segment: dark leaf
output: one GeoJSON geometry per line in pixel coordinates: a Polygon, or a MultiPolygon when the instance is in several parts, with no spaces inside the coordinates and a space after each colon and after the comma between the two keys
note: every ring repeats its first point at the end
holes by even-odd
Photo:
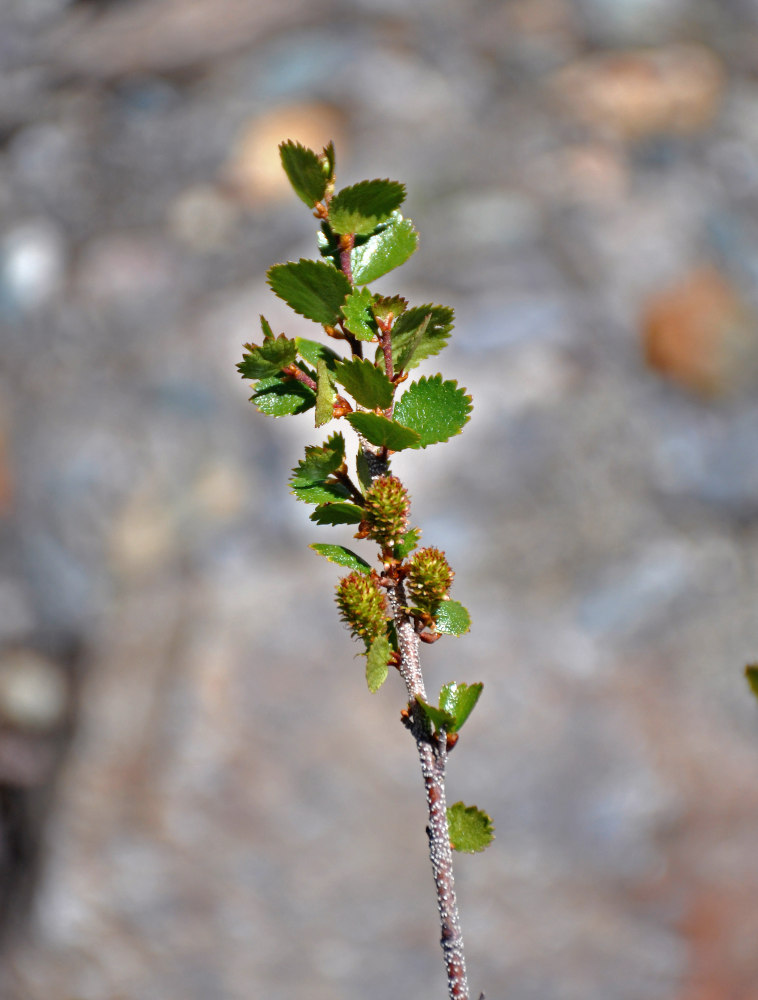
{"type": "Polygon", "coordinates": [[[377,179],[363,182],[340,190],[331,200],[329,207],[329,223],[334,232],[340,234],[356,234],[366,236],[372,234],[378,225],[386,221],[405,199],[405,188],[403,184],[394,181],[377,179]]]}
{"type": "Polygon", "coordinates": [[[268,283],[277,296],[287,303],[295,312],[320,324],[332,326],[339,320],[341,307],[351,289],[350,283],[344,274],[325,262],[301,259],[297,262],[273,265],[268,272],[268,283]]]}
{"type": "Polygon", "coordinates": [[[370,361],[356,358],[351,361],[339,362],[335,368],[335,378],[338,383],[343,386],[359,405],[372,409],[378,408],[385,409],[391,405],[395,387],[385,374],[381,371],[370,361]]]}
{"type": "Polygon", "coordinates": [[[272,376],[258,381],[250,399],[262,413],[277,417],[305,412],[315,405],[316,395],[310,388],[293,379],[283,379],[277,376],[272,376]]]}
{"type": "Polygon", "coordinates": [[[353,291],[348,297],[342,307],[342,312],[345,318],[345,327],[360,340],[369,341],[375,337],[377,332],[375,323],[371,309],[373,302],[373,294],[366,288],[361,288],[353,291]]]}
{"type": "Polygon", "coordinates": [[[294,487],[307,487],[322,483],[334,472],[339,468],[344,460],[345,450],[345,442],[341,433],[334,433],[320,446],[305,446],[305,456],[293,471],[289,484],[294,487]]]}
{"type": "Polygon", "coordinates": [[[362,509],[356,505],[348,503],[328,503],[319,506],[310,514],[310,519],[316,523],[322,525],[359,524],[363,516],[362,509]]]}
{"type": "Polygon", "coordinates": [[[312,208],[324,197],[328,179],[319,156],[312,150],[290,140],[280,144],[279,148],[282,165],[295,192],[302,201],[312,208]]]}
{"type": "Polygon", "coordinates": [[[400,451],[405,449],[418,447],[420,440],[418,433],[380,415],[372,413],[359,412],[346,415],[347,419],[351,424],[366,440],[375,445],[386,447],[393,451],[400,451]]]}
{"type": "Polygon", "coordinates": [[[370,572],[370,565],[353,551],[345,547],[338,545],[323,543],[315,543],[310,545],[312,549],[329,560],[329,561],[352,570],[362,572],[370,572]]]}
{"type": "Polygon", "coordinates": [[[265,339],[261,346],[249,345],[250,351],[243,355],[243,360],[236,366],[243,378],[254,380],[276,375],[294,362],[297,354],[296,342],[282,335],[275,339],[265,339]]]}

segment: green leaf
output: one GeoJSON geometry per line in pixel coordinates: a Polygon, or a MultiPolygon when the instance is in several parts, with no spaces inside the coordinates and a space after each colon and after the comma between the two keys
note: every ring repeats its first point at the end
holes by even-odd
{"type": "Polygon", "coordinates": [[[356,245],[351,254],[352,275],[354,283],[363,285],[373,281],[404,263],[417,248],[418,236],[411,221],[405,219],[398,213],[393,213],[390,221],[377,229],[376,233],[367,239],[365,243],[359,243],[356,239],[356,245]]]}
{"type": "Polygon", "coordinates": [[[443,687],[440,693],[440,709],[453,717],[454,723],[452,728],[447,731],[454,732],[459,731],[469,716],[479,698],[483,687],[482,683],[469,684],[453,682],[443,687]]]}
{"type": "Polygon", "coordinates": [[[283,379],[277,376],[273,376],[257,381],[255,389],[250,399],[262,413],[277,417],[305,412],[315,405],[316,396],[312,389],[293,379],[283,379]]]}
{"type": "Polygon", "coordinates": [[[310,516],[310,520],[320,525],[359,524],[363,517],[363,510],[355,504],[335,502],[321,505],[314,510],[310,516]]]}
{"type": "MultiPolygon", "coordinates": [[[[329,261],[336,269],[340,270],[340,262],[341,250],[338,236],[334,234],[327,221],[322,221],[317,236],[317,243],[321,255],[329,261]]],[[[365,238],[361,237],[356,237],[356,241],[365,242],[365,238]]]]}
{"type": "Polygon", "coordinates": [[[341,358],[337,353],[327,346],[319,342],[304,338],[296,337],[295,342],[299,355],[305,359],[313,368],[317,367],[319,360],[324,360],[330,369],[333,369],[335,362],[341,358]]]}
{"type": "Polygon", "coordinates": [[[370,693],[377,692],[388,676],[388,663],[391,653],[390,643],[385,634],[373,640],[367,652],[366,678],[370,693]]]}
{"type": "Polygon", "coordinates": [[[346,418],[351,424],[366,440],[375,445],[386,447],[393,451],[400,451],[405,449],[418,447],[421,438],[418,433],[380,415],[372,413],[357,412],[348,414],[346,418]]]}
{"type": "Polygon", "coordinates": [[[327,183],[333,183],[335,168],[335,160],[336,162],[334,142],[330,141],[324,148],[321,155],[322,168],[327,178],[327,183]]]}
{"type": "Polygon", "coordinates": [[[391,297],[379,297],[375,298],[372,308],[373,313],[376,318],[386,321],[391,314],[395,321],[404,313],[408,306],[407,300],[400,296],[393,296],[391,297]]]}
{"type": "Polygon", "coordinates": [[[377,179],[362,182],[339,191],[331,200],[329,207],[329,222],[334,232],[340,234],[370,235],[382,223],[401,205],[405,198],[405,188],[403,184],[394,181],[377,179]]]}
{"type": "Polygon", "coordinates": [[[463,802],[458,802],[447,808],[447,814],[451,845],[454,850],[467,853],[475,853],[483,851],[494,839],[494,827],[491,817],[474,806],[466,807],[463,802]]]}
{"type": "Polygon", "coordinates": [[[375,337],[377,332],[371,309],[373,302],[373,294],[366,287],[352,291],[342,307],[342,312],[345,318],[345,327],[360,340],[369,341],[375,337]]]}
{"type": "Polygon", "coordinates": [[[455,720],[453,716],[441,709],[430,705],[422,699],[417,697],[417,701],[422,710],[425,717],[438,733],[440,731],[452,732],[455,724],[455,720]]]}
{"type": "Polygon", "coordinates": [[[408,530],[398,545],[394,546],[393,551],[393,555],[395,559],[402,560],[417,547],[421,534],[420,529],[414,528],[408,530]]]}
{"type": "Polygon", "coordinates": [[[334,375],[328,368],[325,360],[320,359],[317,366],[317,384],[315,422],[316,427],[322,426],[333,418],[333,409],[336,393],[334,386],[334,375]]]}
{"type": "Polygon", "coordinates": [[[312,150],[290,140],[280,144],[279,148],[282,165],[295,192],[301,200],[311,208],[322,199],[325,193],[328,179],[318,155],[312,150]]]}
{"type": "Polygon", "coordinates": [[[295,342],[282,335],[275,339],[265,339],[261,346],[253,345],[246,345],[249,349],[237,367],[243,378],[250,379],[266,378],[277,374],[288,367],[296,360],[297,350],[295,342]]]}
{"type": "Polygon", "coordinates": [[[419,447],[424,448],[431,444],[445,441],[459,433],[468,420],[472,405],[471,399],[463,389],[459,389],[455,381],[442,381],[442,375],[437,375],[430,378],[423,377],[417,382],[411,384],[395,406],[394,417],[400,423],[418,432],[420,436],[419,447]]]}
{"type": "Polygon", "coordinates": [[[454,600],[442,601],[435,615],[435,626],[437,631],[444,634],[459,636],[469,631],[471,624],[470,616],[467,610],[460,602],[454,600]]]}
{"type": "Polygon", "coordinates": [[[261,313],[260,318],[261,326],[264,337],[264,340],[274,340],[274,335],[270,326],[270,325],[264,316],[261,313]]]}
{"type": "Polygon", "coordinates": [[[350,496],[349,490],[339,482],[324,482],[305,487],[293,486],[291,490],[292,494],[302,501],[307,503],[318,504],[329,503],[342,500],[350,496]]]}
{"type": "MultiPolygon", "coordinates": [[[[405,311],[394,325],[392,331],[392,340],[393,360],[396,371],[402,370],[409,371],[426,358],[438,354],[445,347],[453,326],[454,313],[451,308],[437,305],[427,304],[405,311]],[[424,330],[419,340],[419,330],[425,323],[424,330]],[[427,324],[427,316],[432,316],[427,324]]],[[[384,360],[381,351],[377,351],[377,362],[383,367],[384,360]]]]}
{"type": "Polygon", "coordinates": [[[334,472],[339,468],[344,460],[345,450],[345,443],[343,435],[339,432],[332,435],[320,446],[305,446],[305,458],[301,460],[296,468],[292,470],[290,485],[294,487],[308,487],[322,483],[334,472]]]}
{"type": "Polygon", "coordinates": [[[335,378],[360,405],[372,409],[378,408],[385,409],[391,405],[395,388],[384,372],[380,371],[371,361],[356,358],[350,361],[342,361],[335,367],[335,378]]]}
{"type": "Polygon", "coordinates": [[[329,561],[352,570],[362,572],[370,572],[370,564],[364,560],[358,555],[351,550],[340,545],[321,543],[315,543],[310,545],[312,549],[329,560],[329,561]]]}
{"type": "Polygon", "coordinates": [[[758,664],[751,664],[746,666],[745,671],[745,675],[749,685],[754,695],[758,698],[758,664]]]}
{"type": "Polygon", "coordinates": [[[350,282],[343,273],[325,262],[301,259],[297,262],[273,265],[268,271],[268,283],[277,296],[287,303],[296,313],[323,325],[333,326],[339,320],[341,306],[351,290],[350,282]]]}

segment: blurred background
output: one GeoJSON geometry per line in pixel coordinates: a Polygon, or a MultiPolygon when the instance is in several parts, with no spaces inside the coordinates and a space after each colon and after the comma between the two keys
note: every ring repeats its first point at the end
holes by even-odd
{"type": "Polygon", "coordinates": [[[256,413],[234,366],[264,311],[277,332],[313,336],[317,328],[285,310],[264,285],[270,263],[315,254],[315,222],[282,180],[276,143],[290,137],[318,147],[336,140],[339,184],[385,175],[408,183],[407,211],[422,235],[418,254],[378,287],[457,309],[451,348],[421,370],[456,378],[474,395],[475,411],[463,438],[400,461],[426,543],[444,547],[457,573],[453,594],[473,613],[472,634],[425,650],[428,684],[483,680],[485,695],[451,762],[449,796],[486,807],[497,824],[497,842],[483,857],[459,856],[458,879],[473,995],[514,1000],[756,1000],[758,996],[758,711],[741,671],[757,655],[758,449],[758,4],[753,0],[276,0],[4,0],[0,8],[0,509],[0,927],[2,1000],[387,1000],[439,1000],[445,990],[415,748],[397,721],[404,694],[396,676],[373,698],[332,602],[339,571],[306,548],[337,535],[311,524],[284,484],[305,442],[321,441],[310,416],[277,422],[256,413]]]}

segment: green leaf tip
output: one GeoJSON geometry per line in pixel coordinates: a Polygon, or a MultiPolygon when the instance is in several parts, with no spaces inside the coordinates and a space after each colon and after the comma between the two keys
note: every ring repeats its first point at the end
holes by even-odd
{"type": "Polygon", "coordinates": [[[324,169],[324,157],[320,157],[312,150],[292,140],[288,140],[279,145],[281,163],[293,189],[299,198],[311,208],[323,199],[331,173],[324,169]]]}
{"type": "Polygon", "coordinates": [[[395,406],[394,417],[399,423],[416,431],[420,435],[417,447],[424,448],[432,444],[446,441],[459,433],[469,418],[472,407],[471,397],[453,381],[443,381],[440,374],[430,377],[423,377],[417,382],[411,384],[395,406]]]}
{"type": "Polygon", "coordinates": [[[387,636],[383,633],[372,641],[367,651],[366,674],[367,685],[371,693],[376,693],[385,681],[388,675],[388,666],[392,650],[387,636]]]}
{"type": "Polygon", "coordinates": [[[435,626],[437,631],[443,634],[458,636],[465,634],[470,630],[471,624],[470,616],[466,608],[459,601],[451,600],[441,602],[435,614],[435,626]]]}
{"type": "Polygon", "coordinates": [[[309,547],[327,559],[331,562],[354,571],[368,573],[371,568],[368,562],[367,562],[351,550],[340,545],[323,543],[313,543],[309,547]]]}
{"type": "Polygon", "coordinates": [[[364,438],[372,444],[387,448],[392,451],[398,451],[418,447],[420,439],[418,432],[403,426],[394,421],[375,413],[358,412],[347,415],[346,419],[364,438]]]}
{"type": "Polygon", "coordinates": [[[754,695],[758,698],[758,664],[748,664],[745,669],[745,675],[748,683],[754,695]]]}
{"type": "Polygon", "coordinates": [[[460,801],[448,807],[447,812],[451,846],[454,850],[465,853],[477,853],[482,851],[494,840],[494,825],[490,816],[475,806],[467,807],[460,801]]]}
{"type": "Polygon", "coordinates": [[[336,392],[334,384],[334,375],[326,360],[322,358],[317,361],[317,386],[315,412],[315,424],[317,428],[329,422],[334,417],[334,404],[336,397],[336,392]]]}
{"type": "Polygon", "coordinates": [[[335,367],[335,378],[338,383],[343,386],[359,405],[372,409],[386,409],[391,405],[395,388],[384,372],[380,370],[369,360],[355,358],[348,361],[340,361],[335,367]]]}
{"type": "Polygon", "coordinates": [[[329,222],[333,231],[338,234],[355,234],[365,236],[372,234],[378,225],[386,221],[405,199],[405,186],[399,182],[375,179],[361,182],[341,190],[332,198],[329,207],[329,222]]]}
{"type": "Polygon", "coordinates": [[[324,326],[333,326],[339,321],[341,307],[351,289],[350,282],[344,274],[328,263],[300,258],[299,261],[273,265],[267,272],[268,283],[276,295],[290,306],[295,312],[324,326]]]}

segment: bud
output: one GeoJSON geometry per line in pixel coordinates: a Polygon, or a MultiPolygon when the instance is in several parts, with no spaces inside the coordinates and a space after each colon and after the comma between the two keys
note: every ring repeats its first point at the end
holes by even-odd
{"type": "Polygon", "coordinates": [[[393,476],[384,476],[376,480],[365,495],[364,519],[361,526],[363,537],[373,538],[383,549],[391,548],[400,541],[407,530],[410,502],[407,491],[399,479],[393,476]]]}
{"type": "Polygon", "coordinates": [[[433,615],[441,601],[445,598],[453,581],[454,575],[443,552],[435,548],[428,547],[420,550],[409,560],[407,578],[407,590],[419,609],[433,615]]]}
{"type": "Polygon", "coordinates": [[[341,619],[348,626],[354,638],[363,638],[366,642],[367,647],[377,638],[385,633],[388,611],[385,596],[379,585],[377,573],[372,570],[370,574],[354,572],[343,578],[337,586],[336,600],[341,619]]]}

